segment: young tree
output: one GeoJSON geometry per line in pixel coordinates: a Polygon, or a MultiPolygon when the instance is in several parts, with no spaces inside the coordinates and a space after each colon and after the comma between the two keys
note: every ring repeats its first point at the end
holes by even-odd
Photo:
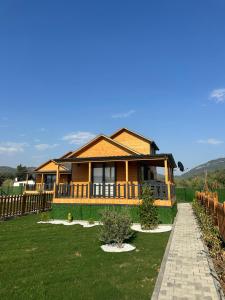
{"type": "Polygon", "coordinates": [[[13,186],[13,180],[11,179],[6,179],[2,184],[2,186],[6,187],[10,187],[13,186]]]}
{"type": "Polygon", "coordinates": [[[147,230],[153,229],[156,228],[159,223],[158,212],[157,208],[154,204],[154,198],[153,200],[151,189],[149,185],[145,184],[143,187],[142,194],[142,203],[139,207],[140,221],[142,229],[147,230]]]}
{"type": "Polygon", "coordinates": [[[22,181],[26,179],[27,173],[28,171],[26,166],[22,166],[21,164],[17,166],[16,175],[16,176],[18,180],[18,181],[22,181]]]}
{"type": "Polygon", "coordinates": [[[133,235],[133,231],[131,229],[132,221],[130,216],[126,210],[122,210],[121,212],[117,212],[114,210],[106,210],[102,213],[102,217],[101,221],[102,225],[100,229],[100,233],[99,237],[100,241],[101,241],[107,244],[114,243],[118,246],[116,247],[122,247],[123,242],[128,239],[133,235]]]}

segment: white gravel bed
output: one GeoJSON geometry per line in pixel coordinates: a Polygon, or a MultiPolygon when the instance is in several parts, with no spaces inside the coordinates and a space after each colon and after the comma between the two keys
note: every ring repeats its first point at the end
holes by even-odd
{"type": "MultiPolygon", "coordinates": [[[[97,221],[96,220],[93,224],[89,224],[89,222],[88,221],[80,220],[75,220],[71,222],[69,222],[66,220],[51,220],[47,221],[40,221],[36,223],[43,224],[54,224],[58,225],[61,224],[66,226],[79,225],[84,226],[82,227],[88,228],[96,226],[101,225],[101,222],[97,221]]],[[[134,223],[131,227],[132,230],[140,232],[149,233],[160,233],[164,232],[171,231],[172,227],[171,225],[166,225],[160,224],[156,229],[150,230],[144,230],[142,229],[140,224],[138,223],[134,223]]]]}
{"type": "Polygon", "coordinates": [[[126,243],[124,243],[121,248],[118,247],[114,244],[106,244],[101,246],[101,249],[106,252],[113,252],[117,253],[133,251],[133,250],[137,248],[136,247],[130,244],[126,243]]]}
{"type": "Polygon", "coordinates": [[[60,224],[68,226],[75,225],[80,225],[87,228],[90,227],[96,226],[101,224],[99,223],[101,222],[96,221],[92,224],[88,224],[90,223],[87,221],[80,220],[76,220],[71,222],[69,222],[66,220],[51,220],[47,221],[40,221],[36,223],[43,224],[54,224],[58,225],[60,224]]]}
{"type": "Polygon", "coordinates": [[[140,232],[149,233],[159,233],[171,231],[172,227],[171,225],[164,225],[162,224],[158,225],[158,227],[154,229],[150,230],[144,230],[142,229],[140,224],[136,223],[134,223],[131,227],[132,230],[140,232]]]}

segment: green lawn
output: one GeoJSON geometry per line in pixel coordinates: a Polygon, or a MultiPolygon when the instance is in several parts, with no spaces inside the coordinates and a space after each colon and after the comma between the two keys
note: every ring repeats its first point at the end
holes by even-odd
{"type": "Polygon", "coordinates": [[[154,288],[156,278],[170,233],[151,234],[137,233],[132,243],[136,245],[137,250],[129,253],[106,253],[102,251],[97,236],[99,227],[84,228],[79,225],[70,226],[35,223],[39,220],[39,215],[31,215],[0,223],[0,299],[83,299],[148,299],[154,288]]]}

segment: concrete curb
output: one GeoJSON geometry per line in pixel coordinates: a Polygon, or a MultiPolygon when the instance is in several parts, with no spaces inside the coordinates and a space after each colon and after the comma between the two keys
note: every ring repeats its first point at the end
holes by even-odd
{"type": "MultiPolygon", "coordinates": [[[[161,264],[160,269],[155,285],[154,290],[151,297],[151,300],[157,300],[159,295],[160,290],[162,283],[164,273],[168,256],[174,232],[174,230],[177,220],[177,214],[176,216],[173,225],[171,233],[167,244],[166,248],[161,264]]],[[[178,215],[178,210],[177,213],[178,215]]]]}

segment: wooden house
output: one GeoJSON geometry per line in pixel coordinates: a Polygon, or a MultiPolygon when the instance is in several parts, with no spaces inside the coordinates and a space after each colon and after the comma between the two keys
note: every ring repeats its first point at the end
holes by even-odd
{"type": "MultiPolygon", "coordinates": [[[[59,158],[48,161],[40,166],[35,170],[36,176],[36,185],[31,189],[52,191],[54,195],[53,200],[53,204],[106,205],[116,205],[137,206],[141,200],[141,193],[143,184],[147,184],[151,186],[156,205],[163,207],[173,207],[175,203],[175,194],[173,174],[173,169],[177,167],[172,154],[162,154],[156,153],[159,149],[154,141],[126,128],[123,128],[108,136],[101,134],[77,150],[67,153],[59,158]],[[157,167],[164,167],[164,176],[157,174],[157,167]]],[[[29,190],[29,186],[27,186],[27,193],[29,190]]]]}

